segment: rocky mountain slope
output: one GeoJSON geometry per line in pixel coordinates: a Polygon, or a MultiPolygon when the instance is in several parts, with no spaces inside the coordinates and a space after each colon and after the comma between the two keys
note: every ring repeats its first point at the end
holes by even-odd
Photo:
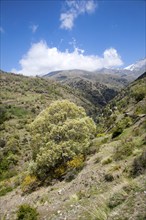
{"type": "Polygon", "coordinates": [[[48,78],[56,81],[59,82],[64,85],[68,85],[77,91],[79,91],[82,95],[82,96],[86,98],[97,107],[107,104],[109,100],[115,96],[120,89],[127,85],[143,73],[146,69],[146,59],[142,59],[144,60],[137,61],[136,63],[131,65],[126,68],[122,69],[108,69],[104,68],[100,70],[93,72],[75,69],[76,70],[63,70],[51,72],[43,76],[44,78],[48,78]]]}
{"type": "Polygon", "coordinates": [[[121,88],[126,85],[135,78],[131,77],[127,78],[124,76],[121,75],[123,74],[116,74],[114,70],[103,69],[95,72],[86,71],[82,70],[74,69],[76,70],[69,70],[57,71],[49,73],[43,76],[44,78],[48,78],[53,79],[56,81],[60,81],[63,84],[68,84],[75,81],[79,79],[81,79],[85,81],[87,80],[94,82],[98,82],[103,84],[109,87],[114,88],[121,88]]]}
{"type": "Polygon", "coordinates": [[[137,75],[143,73],[141,72],[145,72],[146,70],[146,58],[141,60],[140,60],[135,63],[130,65],[123,69],[128,70],[132,71],[137,72],[137,75]]]}
{"type": "MultiPolygon", "coordinates": [[[[145,208],[146,200],[146,190],[145,186],[146,178],[146,136],[145,132],[146,128],[146,86],[145,88],[146,80],[145,74],[124,89],[108,104],[99,112],[96,119],[97,123],[97,128],[96,137],[91,141],[89,153],[87,155],[81,170],[72,176],[72,178],[59,180],[55,179],[51,183],[51,185],[40,185],[31,191],[25,192],[23,187],[30,186],[32,183],[28,177],[28,168],[31,158],[31,150],[29,146],[30,136],[28,126],[34,119],[37,114],[47,105],[62,94],[61,99],[63,99],[68,90],[58,84],[54,89],[59,90],[59,94],[51,91],[48,95],[45,95],[45,86],[50,88],[54,84],[39,78],[27,80],[25,77],[2,74],[2,83],[4,91],[1,103],[2,107],[8,104],[6,115],[1,111],[4,117],[1,123],[1,132],[2,136],[0,150],[1,163],[0,166],[1,170],[0,189],[0,213],[1,219],[13,220],[17,219],[18,208],[23,204],[27,204],[31,207],[36,209],[39,214],[37,219],[56,220],[60,220],[64,219],[71,220],[125,220],[129,219],[136,220],[142,220],[146,219],[146,212],[145,208]],[[25,110],[27,105],[29,112],[33,106],[34,108],[29,115],[25,110]],[[25,86],[25,94],[22,94],[22,87],[25,86]],[[9,169],[5,173],[6,166],[8,162],[9,169]],[[41,87],[42,94],[35,92],[40,91],[41,87]],[[39,101],[34,103],[34,98],[39,101]],[[63,88],[63,93],[60,92],[63,88]],[[6,143],[4,142],[9,138],[6,143]]],[[[29,211],[25,209],[25,215],[29,211]]],[[[73,99],[78,98],[74,96],[73,99]]]]}
{"type": "Polygon", "coordinates": [[[92,72],[80,70],[67,70],[65,71],[60,71],[52,72],[44,76],[44,78],[51,79],[61,83],[62,85],[66,85],[74,89],[80,93],[85,98],[86,98],[94,105],[98,108],[99,107],[107,104],[113,97],[117,95],[118,91],[129,83],[129,79],[123,78],[122,77],[117,75],[103,74],[99,74],[92,72]]]}
{"type": "Polygon", "coordinates": [[[7,111],[0,114],[5,114],[6,119],[11,113],[13,114],[15,110],[19,112],[21,112],[17,114],[21,117],[21,113],[27,115],[27,114],[31,117],[35,116],[52,102],[52,101],[60,99],[67,99],[71,101],[73,101],[78,105],[83,106],[87,111],[87,113],[92,114],[96,111],[95,107],[88,99],[84,98],[80,92],[75,90],[72,88],[65,86],[61,85],[61,84],[51,80],[47,80],[42,78],[36,77],[33,78],[15,74],[3,72],[4,71],[0,71],[1,93],[1,105],[3,109],[3,110],[7,111]]]}

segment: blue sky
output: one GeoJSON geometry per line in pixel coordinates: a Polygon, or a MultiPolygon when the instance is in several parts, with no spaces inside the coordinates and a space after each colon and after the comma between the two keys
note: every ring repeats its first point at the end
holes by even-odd
{"type": "Polygon", "coordinates": [[[115,68],[124,67],[138,60],[146,57],[146,44],[145,40],[146,36],[146,25],[145,21],[146,13],[146,1],[144,0],[88,0],[84,1],[80,0],[49,0],[45,1],[27,0],[1,0],[1,21],[0,25],[1,43],[1,69],[7,71],[11,71],[28,75],[41,74],[60,69],[72,69],[76,68],[90,70],[96,70],[104,67],[111,68],[115,68]]]}

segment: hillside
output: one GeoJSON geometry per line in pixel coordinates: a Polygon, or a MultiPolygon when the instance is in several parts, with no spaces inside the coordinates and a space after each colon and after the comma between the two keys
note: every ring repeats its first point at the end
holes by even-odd
{"type": "Polygon", "coordinates": [[[47,74],[42,77],[47,78],[54,79],[55,81],[59,81],[63,84],[69,84],[72,82],[76,81],[77,79],[88,80],[92,82],[98,82],[110,88],[119,89],[125,86],[135,78],[128,76],[125,75],[121,72],[116,73],[115,70],[110,70],[106,69],[106,73],[103,71],[105,71],[104,69],[97,71],[93,72],[81,70],[75,69],[77,70],[71,70],[55,71],[47,74]]]}
{"type": "Polygon", "coordinates": [[[111,99],[115,97],[120,89],[127,85],[128,85],[129,82],[133,80],[133,78],[128,78],[120,76],[122,75],[106,74],[98,73],[80,70],[66,70],[62,71],[56,71],[45,75],[44,78],[51,79],[61,83],[62,85],[66,85],[74,89],[80,93],[84,98],[88,99],[91,103],[97,107],[97,108],[107,104],[111,99]]]}
{"type": "Polygon", "coordinates": [[[13,111],[12,114],[14,113],[13,108],[14,107],[19,108],[20,113],[18,112],[19,113],[21,117],[21,112],[31,117],[35,116],[51,103],[52,101],[60,99],[68,99],[85,108],[89,114],[93,114],[95,110],[95,106],[78,92],[71,88],[62,85],[52,80],[47,80],[42,78],[36,77],[33,78],[15,74],[10,73],[6,73],[2,71],[0,72],[1,88],[1,102],[2,106],[7,108],[9,112],[13,111]]]}
{"type": "Polygon", "coordinates": [[[91,141],[89,151],[86,156],[85,160],[80,169],[76,169],[80,163],[80,157],[73,161],[74,170],[62,179],[53,179],[50,184],[42,184],[35,186],[35,179],[33,183],[28,178],[28,168],[32,157],[29,143],[31,139],[31,135],[29,129],[29,125],[35,118],[37,114],[54,100],[61,99],[68,99],[76,102],[79,106],[83,104],[81,96],[75,96],[76,92],[69,93],[69,87],[64,87],[57,83],[38,78],[28,78],[11,74],[1,73],[2,85],[2,91],[1,112],[2,116],[1,127],[1,163],[0,170],[1,174],[0,185],[0,215],[2,219],[15,220],[17,211],[20,205],[25,203],[36,208],[39,214],[38,219],[55,220],[67,219],[68,220],[125,220],[129,219],[136,220],[142,220],[146,219],[146,212],[145,208],[146,198],[145,184],[146,178],[146,136],[145,132],[146,128],[146,79],[145,74],[122,90],[121,92],[102,109],[96,114],[97,127],[96,136],[91,141]],[[49,88],[49,94],[44,92],[49,88]],[[31,192],[29,186],[33,187],[31,192]],[[28,191],[23,190],[28,187],[28,191]]]}
{"type": "MultiPolygon", "coordinates": [[[[83,96],[81,92],[73,88],[66,86],[54,81],[36,77],[33,78],[0,71],[1,92],[0,113],[0,119],[1,141],[0,143],[2,148],[4,147],[8,149],[8,153],[6,153],[6,158],[9,158],[9,148],[15,148],[12,151],[12,163],[13,165],[13,160],[21,166],[12,165],[11,172],[10,174],[9,170],[9,166],[5,160],[3,160],[4,165],[1,165],[1,175],[0,179],[4,179],[8,177],[16,174],[25,166],[25,162],[31,157],[31,152],[29,144],[30,136],[28,130],[28,125],[34,120],[37,115],[54,101],[67,99],[86,109],[86,113],[93,116],[95,119],[99,107],[104,106],[104,94],[98,94],[98,103],[100,104],[95,105],[92,101],[94,98],[93,94],[90,95],[90,86],[88,90],[89,95],[87,94],[83,96]],[[15,150],[19,154],[14,158],[15,150]],[[91,100],[87,98],[90,96],[91,100]]],[[[11,160],[9,162],[11,167],[11,160]]],[[[103,93],[105,88],[103,87],[103,93]]],[[[114,95],[112,93],[111,97],[114,95]]]]}
{"type": "MultiPolygon", "coordinates": [[[[141,59],[135,63],[123,69],[113,69],[103,68],[92,72],[78,69],[67,70],[63,70],[51,72],[42,76],[45,78],[48,78],[53,79],[62,83],[62,84],[69,85],[74,88],[74,87],[82,91],[82,88],[80,88],[78,81],[85,85],[91,83],[95,84],[95,82],[103,85],[109,87],[107,88],[113,89],[117,91],[127,85],[138,77],[144,72],[146,71],[146,59],[141,59]]],[[[98,90],[100,90],[100,86],[99,85],[98,90]]]]}

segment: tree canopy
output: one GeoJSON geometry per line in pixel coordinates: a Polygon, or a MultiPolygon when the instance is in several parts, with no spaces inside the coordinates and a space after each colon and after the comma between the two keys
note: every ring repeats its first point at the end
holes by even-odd
{"type": "Polygon", "coordinates": [[[43,178],[50,172],[54,169],[66,163],[72,159],[77,155],[85,154],[87,149],[88,149],[90,144],[90,140],[94,137],[96,130],[95,124],[92,119],[87,116],[84,109],[67,100],[63,100],[61,101],[55,101],[47,108],[39,114],[31,125],[31,129],[32,137],[31,143],[33,154],[34,163],[33,166],[34,171],[38,177],[43,178]]]}

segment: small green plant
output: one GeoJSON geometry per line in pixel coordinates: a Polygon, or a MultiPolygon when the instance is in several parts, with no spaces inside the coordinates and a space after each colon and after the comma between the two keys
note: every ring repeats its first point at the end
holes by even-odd
{"type": "Polygon", "coordinates": [[[131,171],[131,175],[134,176],[134,177],[144,173],[146,170],[146,149],[144,149],[141,155],[135,158],[133,162],[131,171]]]}
{"type": "Polygon", "coordinates": [[[114,154],[114,159],[117,160],[121,160],[125,158],[126,157],[130,156],[132,153],[134,149],[133,143],[131,142],[127,142],[127,143],[123,141],[120,145],[116,147],[114,154]]]}
{"type": "Polygon", "coordinates": [[[7,193],[12,191],[14,189],[10,186],[5,186],[7,187],[2,187],[0,190],[0,196],[3,196],[7,194],[7,193]]]}
{"type": "Polygon", "coordinates": [[[109,170],[111,172],[119,171],[121,169],[121,165],[117,163],[115,164],[113,164],[109,170]]]}
{"type": "Polygon", "coordinates": [[[9,109],[9,114],[10,114],[19,118],[26,117],[27,113],[28,114],[27,110],[21,107],[13,106],[9,109]]]}
{"type": "Polygon", "coordinates": [[[104,165],[108,164],[112,162],[112,158],[110,157],[108,157],[104,159],[100,162],[104,165]]]}
{"type": "Polygon", "coordinates": [[[119,205],[125,201],[127,197],[127,193],[123,190],[119,192],[117,192],[110,197],[109,200],[108,206],[111,210],[112,209],[119,205]]]}
{"type": "Polygon", "coordinates": [[[101,160],[101,159],[98,155],[95,159],[95,164],[100,162],[101,160]]]}
{"type": "Polygon", "coordinates": [[[19,207],[19,208],[17,212],[17,220],[38,220],[38,215],[39,215],[36,209],[36,208],[31,207],[29,204],[24,204],[20,206],[19,207]]]}
{"type": "Polygon", "coordinates": [[[97,200],[96,203],[91,205],[91,207],[89,206],[88,208],[82,207],[82,208],[84,211],[85,218],[83,219],[89,220],[87,219],[94,220],[107,220],[108,216],[109,208],[106,203],[105,199],[103,197],[99,196],[101,198],[97,200]]]}
{"type": "Polygon", "coordinates": [[[90,143],[90,147],[88,148],[87,153],[89,155],[93,155],[99,151],[101,143],[100,138],[94,138],[90,143]]]}
{"type": "Polygon", "coordinates": [[[114,176],[110,173],[106,173],[104,177],[107,182],[112,182],[114,180],[114,176]]]}

